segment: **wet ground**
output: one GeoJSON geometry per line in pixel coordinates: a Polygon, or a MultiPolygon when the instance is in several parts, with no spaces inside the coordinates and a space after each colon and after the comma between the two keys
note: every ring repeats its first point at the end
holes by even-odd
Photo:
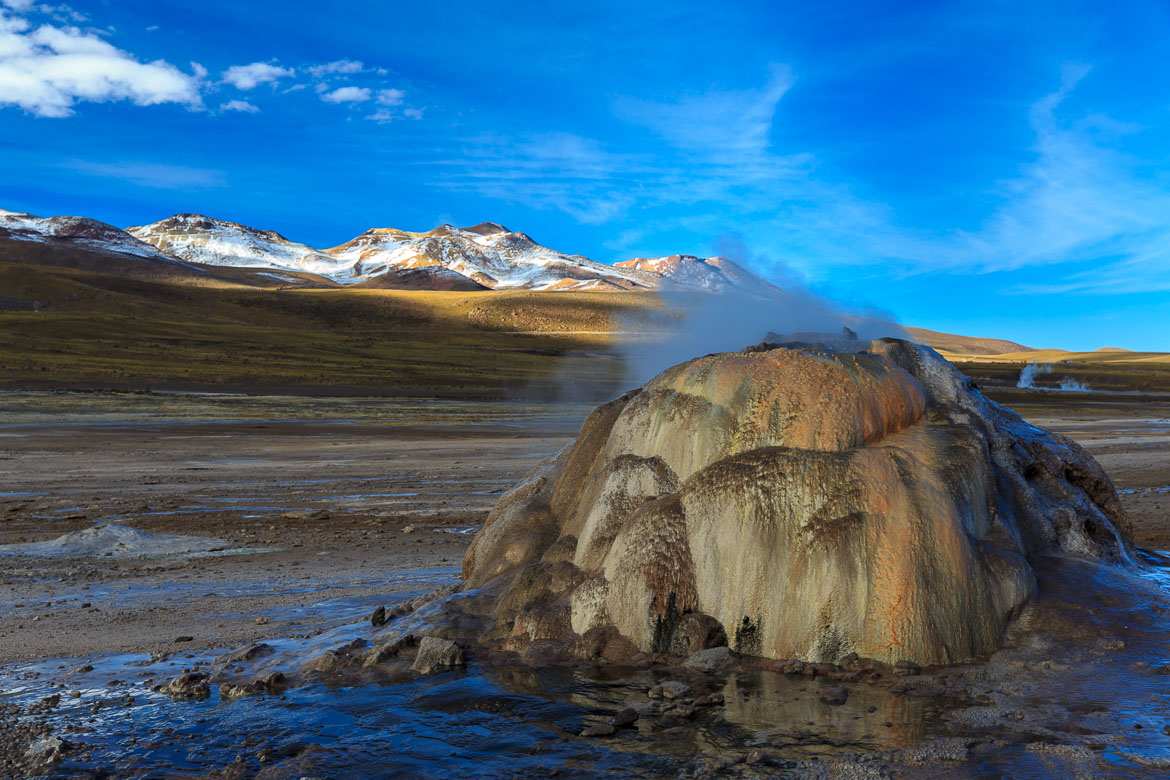
{"type": "MultiPolygon", "coordinates": [[[[161,558],[121,553],[82,559],[9,556],[0,564],[0,776],[111,777],[529,777],[533,776],[1164,777],[1170,766],[1170,561],[1151,553],[1138,575],[1061,560],[1041,562],[1040,593],[1003,650],[979,663],[851,682],[743,662],[718,671],[496,667],[471,657],[467,670],[409,679],[368,676],[328,679],[300,670],[306,658],[357,638],[373,638],[367,615],[456,580],[462,551],[502,489],[570,440],[585,409],[581,406],[460,404],[341,399],[328,411],[302,399],[163,398],[0,394],[0,543],[35,543],[109,520],[152,532],[218,537],[232,549],[161,558]],[[258,696],[224,700],[219,684],[210,684],[206,700],[175,700],[156,688],[186,670],[223,675],[222,654],[260,640],[272,651],[237,668],[286,674],[287,684],[258,696]],[[648,698],[647,690],[666,679],[690,686],[689,699],[721,692],[723,703],[677,709],[648,698]],[[644,713],[632,726],[606,738],[576,736],[633,703],[644,713]],[[41,730],[50,734],[39,767],[24,751],[41,730]]],[[[1041,397],[1025,416],[1084,442],[1115,478],[1140,540],[1157,549],[1170,511],[1170,433],[1155,410],[1055,406],[1041,397]]]]}

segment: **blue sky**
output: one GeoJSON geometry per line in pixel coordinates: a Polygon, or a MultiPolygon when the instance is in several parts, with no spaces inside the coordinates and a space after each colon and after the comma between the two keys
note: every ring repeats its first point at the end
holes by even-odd
{"type": "Polygon", "coordinates": [[[189,210],[272,230],[318,247],[334,246],[375,225],[423,231],[443,222],[498,221],[554,248],[606,262],[676,253],[731,255],[780,283],[801,283],[843,302],[889,310],[904,324],[1076,349],[1112,345],[1170,351],[1170,5],[1164,2],[873,2],[581,4],[203,2],[187,4],[130,0],[52,5],[26,0],[0,0],[0,207],[40,214],[83,214],[128,227],[189,210]]]}

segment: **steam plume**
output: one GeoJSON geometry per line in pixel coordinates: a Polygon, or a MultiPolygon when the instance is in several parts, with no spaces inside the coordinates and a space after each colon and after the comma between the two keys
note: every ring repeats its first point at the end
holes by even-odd
{"type": "MultiPolygon", "coordinates": [[[[694,357],[712,353],[737,350],[780,335],[785,340],[822,343],[839,350],[847,328],[855,334],[858,350],[874,339],[885,337],[908,338],[890,315],[877,311],[854,311],[809,290],[797,274],[778,263],[768,263],[772,275],[784,289],[767,284],[754,287],[751,293],[735,290],[715,294],[666,287],[658,292],[663,304],[662,310],[630,318],[620,324],[620,350],[626,363],[628,387],[640,385],[666,368],[694,357]]],[[[750,261],[741,243],[733,239],[725,239],[718,244],[725,258],[747,268],[765,264],[750,261]]]]}

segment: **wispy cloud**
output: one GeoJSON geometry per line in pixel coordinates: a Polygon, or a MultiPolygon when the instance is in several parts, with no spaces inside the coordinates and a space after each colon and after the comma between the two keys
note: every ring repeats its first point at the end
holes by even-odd
{"type": "Polygon", "coordinates": [[[1090,71],[1084,67],[1067,67],[1061,88],[1032,105],[1030,116],[1036,135],[1035,158],[1017,179],[1005,183],[1005,200],[977,234],[963,235],[953,256],[959,266],[970,265],[981,271],[1009,270],[1029,266],[1071,263],[1094,259],[1104,261],[1092,275],[1075,275],[1044,287],[1057,292],[1108,286],[1118,290],[1143,289],[1165,277],[1170,241],[1170,195],[1159,175],[1115,147],[1132,129],[1103,116],[1089,114],[1073,120],[1062,120],[1058,114],[1078,84],[1090,71]]]}
{"type": "MultiPolygon", "coordinates": [[[[0,7],[0,106],[16,106],[35,116],[60,118],[72,115],[77,102],[100,102],[126,100],[142,106],[173,102],[193,108],[201,106],[199,78],[185,73],[163,59],[143,64],[129,53],[96,36],[73,27],[61,27],[45,24],[35,28],[24,18],[11,16],[0,7]]],[[[9,7],[23,10],[31,5],[9,3],[9,7]]]]}
{"type": "Polygon", "coordinates": [[[559,210],[586,224],[601,224],[614,218],[634,204],[639,186],[637,172],[646,162],[637,156],[609,153],[598,141],[567,133],[550,133],[516,137],[486,134],[463,140],[462,155],[424,163],[435,168],[433,180],[440,187],[476,192],[482,196],[525,205],[538,210],[559,210]]]}
{"type": "MultiPolygon", "coordinates": [[[[446,172],[435,180],[438,185],[455,189],[469,187],[486,196],[543,209],[559,209],[587,224],[600,224],[629,214],[633,210],[644,212],[666,205],[736,202],[747,214],[776,207],[778,192],[809,180],[813,157],[807,154],[782,154],[771,150],[770,133],[777,106],[794,81],[785,67],[771,67],[766,83],[757,89],[711,90],[662,101],[617,99],[616,114],[665,140],[654,153],[634,153],[611,149],[597,140],[568,133],[547,133],[508,138],[490,134],[466,140],[462,156],[441,161],[446,172]]],[[[694,224],[695,216],[675,217],[675,226],[685,219],[694,224]]],[[[670,230],[669,220],[659,221],[663,231],[670,230]]]]}
{"type": "Polygon", "coordinates": [[[370,100],[372,95],[372,90],[364,87],[347,86],[327,91],[322,91],[320,95],[323,101],[333,103],[358,103],[370,100]]]}
{"type": "Polygon", "coordinates": [[[224,171],[135,161],[122,161],[106,163],[82,160],[66,160],[58,165],[83,174],[97,177],[122,180],[144,187],[166,189],[209,189],[227,186],[227,176],[224,171]]]}
{"type": "Polygon", "coordinates": [[[259,113],[260,109],[256,106],[244,100],[234,99],[220,105],[220,112],[226,112],[259,113]]]}
{"type": "Polygon", "coordinates": [[[295,75],[295,70],[291,68],[285,68],[269,62],[255,62],[250,64],[232,66],[222,73],[222,81],[241,90],[250,90],[262,84],[275,82],[283,78],[287,78],[295,75]]]}
{"type": "Polygon", "coordinates": [[[746,157],[758,159],[765,155],[770,145],[769,137],[777,107],[782,97],[791,89],[795,81],[788,67],[772,65],[768,80],[762,88],[745,90],[710,90],[700,93],[683,95],[669,101],[651,101],[620,97],[615,104],[616,113],[633,122],[648,127],[674,146],[699,153],[706,157],[735,160],[746,157]]]}
{"type": "Polygon", "coordinates": [[[363,72],[365,68],[362,62],[353,60],[344,59],[328,63],[306,66],[304,69],[314,78],[319,79],[330,75],[347,74],[353,74],[363,72]]]}

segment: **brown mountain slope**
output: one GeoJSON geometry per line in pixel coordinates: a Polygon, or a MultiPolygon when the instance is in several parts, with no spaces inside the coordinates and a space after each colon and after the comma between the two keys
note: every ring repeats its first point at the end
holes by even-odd
{"type": "Polygon", "coordinates": [[[1027,352],[1033,349],[1011,341],[1000,339],[965,336],[940,332],[914,327],[904,327],[912,339],[938,350],[950,353],[970,355],[993,355],[1009,353],[1027,352]]]}

